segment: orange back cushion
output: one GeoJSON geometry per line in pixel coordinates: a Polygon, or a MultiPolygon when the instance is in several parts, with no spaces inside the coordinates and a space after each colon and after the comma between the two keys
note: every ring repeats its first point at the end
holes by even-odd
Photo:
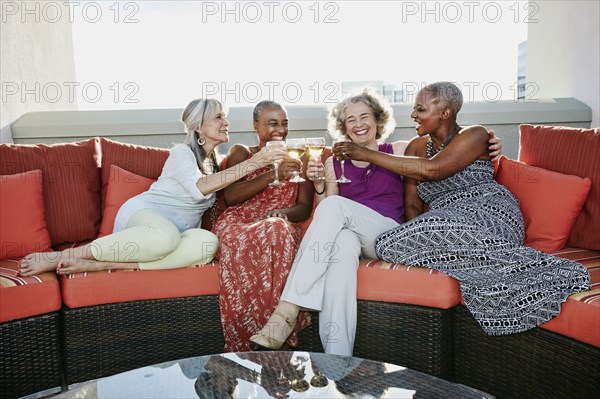
{"type": "Polygon", "coordinates": [[[508,188],[520,202],[520,207],[525,224],[525,245],[546,252],[556,251],[564,247],[574,224],[588,195],[591,184],[590,179],[546,170],[509,159],[503,156],[500,160],[496,180],[508,188]]]}
{"type": "Polygon", "coordinates": [[[104,208],[110,176],[110,166],[114,165],[126,170],[136,175],[156,180],[160,175],[165,162],[169,155],[169,149],[121,143],[104,138],[101,138],[102,154],[102,204],[104,208]]]}
{"type": "Polygon", "coordinates": [[[115,218],[121,206],[129,199],[148,190],[155,180],[140,176],[114,165],[110,165],[110,170],[102,221],[100,228],[99,237],[107,235],[113,232],[115,218]]]}
{"type": "Polygon", "coordinates": [[[34,145],[0,144],[0,175],[6,175],[20,173],[33,170],[41,170],[45,216],[52,243],[56,245],[67,242],[77,242],[94,239],[101,220],[100,195],[100,151],[98,138],[93,138],[86,141],[48,145],[40,144],[34,145]]]}
{"type": "MultiPolygon", "coordinates": [[[[591,188],[586,200],[570,234],[567,245],[585,249],[600,250],[600,129],[583,129],[560,127],[520,125],[520,143],[519,160],[530,165],[566,174],[591,178],[591,188]]],[[[549,202],[553,198],[548,198],[549,202]]]]}
{"type": "Polygon", "coordinates": [[[0,259],[15,258],[21,257],[33,252],[45,252],[50,250],[51,240],[46,224],[42,188],[42,172],[38,170],[17,174],[0,176],[0,211],[1,215],[0,222],[0,259]]]}

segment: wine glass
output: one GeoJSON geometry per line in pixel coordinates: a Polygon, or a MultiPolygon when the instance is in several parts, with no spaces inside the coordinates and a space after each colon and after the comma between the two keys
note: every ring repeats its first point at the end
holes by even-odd
{"type": "MultiPolygon", "coordinates": [[[[274,140],[272,141],[267,141],[266,146],[270,152],[278,150],[285,150],[286,146],[286,142],[278,140],[274,140]]],[[[273,182],[269,183],[269,186],[277,186],[281,185],[281,183],[278,176],[278,172],[279,162],[274,162],[275,178],[273,182]]]]}
{"type": "MultiPolygon", "coordinates": [[[[314,160],[319,161],[321,156],[324,151],[326,144],[324,137],[313,137],[309,138],[306,138],[306,148],[308,152],[310,157],[316,159],[314,160]]],[[[315,180],[325,180],[325,176],[320,176],[315,180]]]]}
{"type": "MultiPolygon", "coordinates": [[[[304,138],[296,138],[292,139],[288,139],[286,142],[286,149],[289,156],[296,159],[300,160],[305,151],[306,143],[304,138]]],[[[293,174],[294,176],[288,181],[298,183],[306,180],[299,176],[300,171],[294,171],[293,174]]]]}
{"type": "MultiPolygon", "coordinates": [[[[335,181],[338,183],[350,183],[351,181],[350,179],[346,178],[344,172],[345,158],[340,159],[340,158],[337,159],[340,161],[341,171],[341,176],[335,181]]],[[[340,136],[334,140],[334,143],[340,143],[350,141],[349,139],[343,136],[340,136]]]]}
{"type": "Polygon", "coordinates": [[[299,379],[295,379],[291,382],[291,386],[294,391],[299,392],[304,392],[310,388],[310,385],[306,380],[298,378],[299,379]]]}
{"type": "Polygon", "coordinates": [[[311,378],[310,385],[314,387],[326,387],[329,383],[329,382],[326,376],[324,375],[319,371],[311,378]]]}
{"type": "Polygon", "coordinates": [[[291,386],[291,383],[284,374],[282,369],[280,369],[280,373],[279,376],[275,381],[277,391],[278,389],[277,395],[282,395],[277,397],[285,397],[283,396],[286,392],[288,392],[291,386]]]}

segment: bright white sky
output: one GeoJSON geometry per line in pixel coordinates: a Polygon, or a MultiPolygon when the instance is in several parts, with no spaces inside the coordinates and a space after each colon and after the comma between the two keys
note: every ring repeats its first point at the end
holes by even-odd
{"type": "Polygon", "coordinates": [[[527,38],[527,21],[535,19],[535,6],[523,1],[447,1],[437,2],[407,1],[254,1],[143,1],[81,2],[72,13],[76,73],[79,84],[93,82],[103,93],[95,103],[80,94],[78,109],[183,108],[193,97],[215,97],[231,105],[247,105],[268,98],[287,104],[311,104],[340,99],[342,81],[381,81],[411,90],[417,85],[442,80],[450,80],[462,85],[466,100],[514,99],[516,91],[518,44],[527,38]]]}

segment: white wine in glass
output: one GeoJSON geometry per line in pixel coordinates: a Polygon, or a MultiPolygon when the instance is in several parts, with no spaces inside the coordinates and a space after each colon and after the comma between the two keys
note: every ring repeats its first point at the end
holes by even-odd
{"type": "MultiPolygon", "coordinates": [[[[273,140],[266,143],[266,147],[267,147],[269,151],[280,150],[284,150],[286,149],[286,145],[284,141],[277,140],[273,140]]],[[[269,183],[270,186],[276,186],[281,185],[281,183],[278,176],[278,170],[279,164],[278,162],[274,162],[274,164],[275,178],[273,182],[269,183]]]]}
{"type": "MultiPolygon", "coordinates": [[[[314,137],[310,138],[306,138],[306,148],[308,153],[310,157],[317,161],[320,161],[320,158],[323,153],[326,146],[326,142],[324,137],[314,137]]],[[[325,180],[325,176],[321,176],[315,180],[325,180]]]]}
{"type": "MultiPolygon", "coordinates": [[[[296,159],[300,160],[305,151],[306,142],[304,138],[297,138],[293,139],[288,139],[286,142],[286,150],[289,156],[296,159]]],[[[288,181],[298,183],[306,180],[299,176],[300,171],[295,171],[293,177],[288,181]]]]}
{"type": "Polygon", "coordinates": [[[323,153],[326,146],[325,138],[321,137],[315,137],[311,138],[306,138],[306,147],[310,157],[315,158],[319,158],[323,153]]]}

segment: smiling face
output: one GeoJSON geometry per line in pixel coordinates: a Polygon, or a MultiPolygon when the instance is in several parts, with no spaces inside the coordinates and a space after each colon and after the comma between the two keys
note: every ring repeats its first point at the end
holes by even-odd
{"type": "Polygon", "coordinates": [[[411,117],[416,123],[415,130],[420,137],[435,132],[440,126],[442,121],[448,118],[449,109],[443,105],[439,98],[434,97],[430,92],[424,91],[422,90],[417,94],[411,117]]]}
{"type": "Polygon", "coordinates": [[[201,127],[195,130],[199,133],[209,146],[211,144],[216,145],[226,142],[229,140],[228,132],[228,128],[230,124],[226,117],[225,113],[221,110],[217,115],[205,121],[201,127]]]}
{"type": "Polygon", "coordinates": [[[271,107],[261,110],[257,121],[254,121],[254,128],[258,135],[260,144],[259,146],[264,146],[266,142],[276,140],[285,140],[288,133],[288,116],[284,109],[280,107],[271,107]]]}
{"type": "Polygon", "coordinates": [[[344,110],[344,124],[347,136],[355,143],[364,146],[371,144],[376,143],[377,129],[377,124],[373,112],[369,106],[361,101],[354,103],[349,103],[344,110]]]}

